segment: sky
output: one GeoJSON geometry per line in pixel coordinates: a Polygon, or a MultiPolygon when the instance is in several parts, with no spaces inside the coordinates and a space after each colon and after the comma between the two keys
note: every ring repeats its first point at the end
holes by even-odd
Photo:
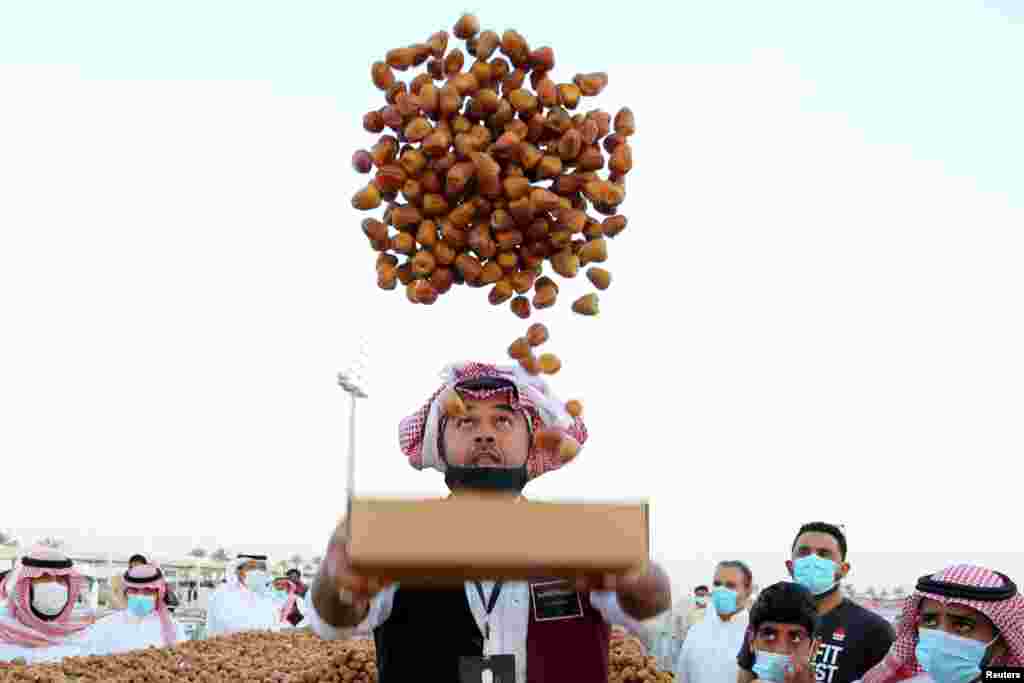
{"type": "Polygon", "coordinates": [[[572,315],[567,304],[586,290],[585,281],[564,284],[560,305],[540,315],[565,366],[552,383],[559,396],[584,400],[591,438],[578,461],[529,485],[535,499],[651,500],[654,555],[671,571],[678,592],[708,578],[717,559],[749,558],[758,576],[781,579],[787,549],[799,524],[818,518],[847,525],[857,585],[909,585],[918,575],[954,559],[975,560],[1024,577],[1018,485],[1024,445],[1024,318],[1023,90],[1024,8],[1020,2],[727,2],[633,3],[616,17],[571,3],[419,3],[384,12],[335,2],[37,2],[0,2],[0,462],[5,470],[0,525],[26,540],[57,532],[75,549],[187,551],[192,545],[319,554],[345,505],[349,403],[334,381],[364,342],[369,349],[368,400],[359,403],[356,494],[442,495],[442,475],[409,468],[397,448],[397,423],[435,391],[441,366],[458,359],[499,360],[526,325],[478,291],[457,291],[429,309],[375,288],[374,260],[349,201],[364,180],[349,167],[350,153],[375,141],[360,126],[362,113],[384,102],[369,80],[369,65],[388,49],[422,40],[471,9],[492,29],[518,28],[534,46],[553,45],[560,81],[582,71],[607,70],[610,86],[587,107],[633,108],[638,124],[627,201],[628,229],[609,246],[613,283],[595,320],[572,315]]]}

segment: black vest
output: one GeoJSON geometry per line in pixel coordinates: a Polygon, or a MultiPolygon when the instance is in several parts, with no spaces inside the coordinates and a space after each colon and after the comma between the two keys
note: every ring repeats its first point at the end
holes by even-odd
{"type": "MultiPolygon", "coordinates": [[[[390,617],[374,631],[379,683],[411,683],[421,681],[444,683],[459,683],[458,663],[461,656],[482,656],[483,639],[467,600],[464,587],[444,590],[420,590],[399,588],[396,592],[390,617]]],[[[588,593],[580,596],[584,618],[536,622],[531,609],[527,634],[527,675],[529,683],[559,683],[566,680],[575,683],[606,683],[608,679],[610,627],[590,602],[588,593]]]]}
{"type": "Polygon", "coordinates": [[[430,590],[399,589],[395,592],[391,614],[385,622],[374,630],[379,683],[403,683],[427,680],[439,683],[459,683],[458,663],[461,656],[482,656],[483,639],[467,601],[464,587],[454,589],[430,590]]]}

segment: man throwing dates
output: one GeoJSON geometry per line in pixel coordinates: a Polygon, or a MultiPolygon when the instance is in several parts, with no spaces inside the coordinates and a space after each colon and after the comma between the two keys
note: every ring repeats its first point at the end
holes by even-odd
{"type": "MultiPolygon", "coordinates": [[[[379,683],[392,683],[412,680],[481,681],[481,660],[488,659],[493,682],[540,683],[566,679],[582,683],[605,683],[608,679],[608,655],[611,624],[637,628],[636,622],[657,616],[671,607],[670,583],[665,572],[655,564],[628,575],[581,578],[573,585],[569,581],[468,582],[461,588],[420,590],[354,574],[347,557],[347,530],[343,521],[332,537],[318,575],[306,599],[312,629],[323,638],[334,639],[372,631],[376,643],[379,683]],[[563,610],[556,615],[544,605],[546,594],[563,610]]],[[[445,383],[417,412],[402,421],[399,432],[402,451],[416,469],[432,468],[443,472],[453,496],[481,489],[518,496],[529,480],[562,466],[588,438],[582,417],[570,415],[539,376],[528,374],[521,366],[501,367],[479,363],[452,364],[442,374],[445,383]]]]}

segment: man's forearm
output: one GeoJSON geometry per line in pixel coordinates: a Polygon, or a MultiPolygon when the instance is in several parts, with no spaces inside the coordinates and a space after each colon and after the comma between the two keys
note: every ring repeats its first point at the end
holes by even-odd
{"type": "Polygon", "coordinates": [[[355,600],[355,604],[347,605],[342,602],[333,581],[321,569],[312,587],[312,601],[315,609],[321,620],[335,628],[353,628],[362,622],[366,617],[369,607],[369,601],[355,600]]]}
{"type": "Polygon", "coordinates": [[[641,621],[658,616],[671,608],[671,585],[668,575],[659,565],[651,563],[642,583],[652,588],[637,592],[622,591],[618,593],[618,599],[623,611],[631,618],[641,621]]]}

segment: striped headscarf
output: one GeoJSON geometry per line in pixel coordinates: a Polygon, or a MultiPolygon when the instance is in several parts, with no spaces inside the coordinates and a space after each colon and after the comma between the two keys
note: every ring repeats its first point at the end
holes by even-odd
{"type": "Polygon", "coordinates": [[[283,605],[279,611],[279,620],[282,622],[287,622],[289,616],[295,607],[297,599],[298,587],[292,580],[285,577],[279,577],[273,580],[275,584],[280,581],[285,582],[287,586],[287,591],[288,595],[283,605]]]}
{"type": "MultiPolygon", "coordinates": [[[[497,366],[473,361],[449,365],[441,372],[442,386],[414,413],[403,419],[398,427],[401,450],[415,469],[429,468],[444,472],[446,465],[441,456],[444,418],[443,397],[447,391],[457,390],[461,397],[484,400],[503,392],[512,394],[509,405],[524,412],[532,432],[544,429],[556,429],[583,446],[587,438],[587,430],[581,418],[573,418],[541,377],[528,375],[518,364],[513,366],[497,366]],[[473,380],[486,378],[509,381],[515,388],[514,392],[501,388],[478,391],[459,388],[460,384],[473,380]]],[[[543,474],[560,468],[565,462],[557,453],[531,446],[527,459],[527,477],[531,480],[543,474]]]]}
{"type": "Polygon", "coordinates": [[[124,574],[124,589],[126,593],[129,588],[157,590],[157,594],[155,610],[159,617],[161,624],[161,628],[165,644],[169,646],[175,644],[177,637],[177,631],[167,606],[164,601],[167,591],[167,585],[159,566],[148,564],[136,566],[124,574]]]}
{"type": "MultiPolygon", "coordinates": [[[[951,597],[922,590],[920,581],[918,590],[906,599],[896,639],[885,658],[864,675],[861,683],[894,683],[924,673],[924,669],[916,659],[915,650],[917,645],[920,608],[923,599],[929,598],[945,605],[954,604],[971,608],[985,615],[994,625],[1008,649],[1007,654],[992,661],[990,665],[1018,667],[1024,666],[1024,597],[1018,593],[1003,600],[979,600],[960,597],[951,597]]],[[[952,566],[938,573],[921,579],[958,585],[968,588],[1003,588],[1007,586],[1005,577],[992,570],[974,565],[961,564],[952,566]]]]}
{"type": "Polygon", "coordinates": [[[19,566],[6,577],[4,583],[4,592],[8,600],[9,619],[0,619],[0,642],[26,647],[42,648],[61,644],[62,640],[81,631],[90,625],[91,620],[72,619],[72,615],[77,599],[83,588],[84,578],[74,568],[71,560],[57,550],[40,546],[31,549],[19,562],[19,566]],[[45,620],[38,617],[31,606],[31,593],[32,581],[45,575],[53,576],[66,582],[68,587],[68,601],[61,613],[51,620],[45,620]]]}

